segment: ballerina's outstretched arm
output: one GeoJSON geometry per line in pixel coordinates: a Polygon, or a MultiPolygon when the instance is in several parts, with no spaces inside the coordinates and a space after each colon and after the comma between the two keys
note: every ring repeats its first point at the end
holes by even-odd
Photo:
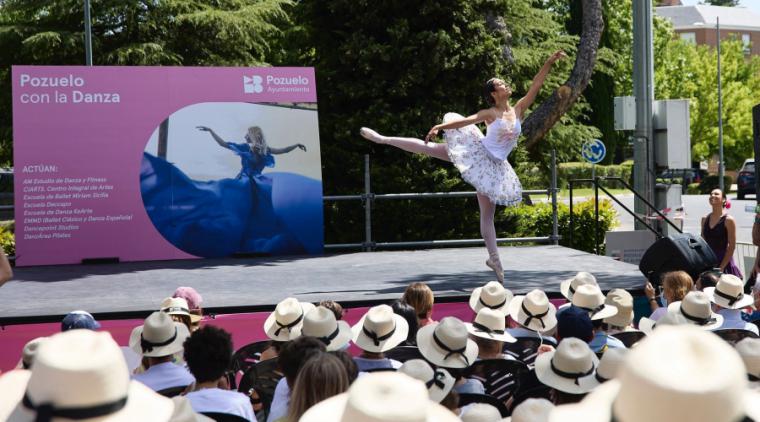
{"type": "Polygon", "coordinates": [[[533,79],[530,87],[526,95],[517,102],[515,106],[515,111],[518,118],[522,120],[523,114],[533,103],[545,80],[553,64],[560,59],[567,57],[563,51],[559,50],[552,54],[547,60],[533,79]]]}
{"type": "Polygon", "coordinates": [[[210,128],[205,126],[196,126],[196,129],[203,131],[209,132],[213,139],[221,146],[228,149],[230,148],[228,143],[225,141],[219,136],[210,128]]]}
{"type": "Polygon", "coordinates": [[[282,148],[268,147],[269,152],[272,154],[282,154],[287,153],[297,148],[298,148],[304,151],[307,151],[305,145],[299,143],[297,144],[291,145],[287,147],[282,148]]]}
{"type": "Polygon", "coordinates": [[[474,114],[462,119],[454,120],[436,125],[431,128],[424,140],[426,143],[436,136],[440,130],[449,129],[458,129],[470,125],[480,123],[486,120],[490,117],[493,118],[493,112],[488,109],[483,109],[474,114]]]}

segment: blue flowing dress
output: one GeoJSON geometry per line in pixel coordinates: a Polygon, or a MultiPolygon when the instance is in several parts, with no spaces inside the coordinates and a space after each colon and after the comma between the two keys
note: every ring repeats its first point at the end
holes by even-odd
{"type": "Polygon", "coordinates": [[[323,239],[322,224],[321,182],[293,173],[261,173],[265,168],[274,166],[275,160],[271,153],[254,153],[246,143],[228,143],[229,149],[241,158],[241,169],[237,177],[210,181],[195,181],[174,165],[159,157],[144,153],[141,171],[141,192],[146,211],[157,230],[176,247],[190,254],[203,257],[222,257],[237,253],[257,253],[271,255],[313,253],[321,251],[323,239]],[[280,186],[279,195],[273,191],[273,186],[280,186]]]}

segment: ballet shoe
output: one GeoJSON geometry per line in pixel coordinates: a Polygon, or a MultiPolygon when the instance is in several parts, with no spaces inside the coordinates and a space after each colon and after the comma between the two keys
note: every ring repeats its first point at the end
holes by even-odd
{"type": "Polygon", "coordinates": [[[494,271],[497,279],[500,283],[504,284],[504,272],[498,255],[492,255],[486,260],[485,264],[494,271]]]}
{"type": "Polygon", "coordinates": [[[382,140],[383,137],[378,133],[375,131],[371,129],[366,127],[362,127],[359,132],[362,137],[373,142],[380,144],[384,143],[382,140]]]}

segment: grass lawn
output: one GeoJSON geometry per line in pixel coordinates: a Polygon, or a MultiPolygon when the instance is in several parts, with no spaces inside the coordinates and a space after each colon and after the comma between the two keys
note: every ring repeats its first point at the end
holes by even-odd
{"type": "MultiPolygon", "coordinates": [[[[594,195],[594,188],[575,188],[573,191],[573,196],[574,200],[581,197],[592,198],[594,195]]],[[[632,194],[632,192],[626,189],[607,188],[608,191],[614,195],[632,194]]],[[[569,189],[561,189],[558,195],[558,200],[564,200],[569,199],[569,189]]],[[[529,195],[533,201],[547,200],[547,195],[529,195]]],[[[599,194],[600,199],[607,198],[609,197],[600,189],[599,194]]]]}

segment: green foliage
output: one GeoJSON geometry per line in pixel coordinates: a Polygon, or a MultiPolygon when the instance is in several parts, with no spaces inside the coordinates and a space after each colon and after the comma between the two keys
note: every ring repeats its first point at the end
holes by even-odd
{"type": "MultiPolygon", "coordinates": [[[[289,25],[288,11],[293,2],[289,0],[101,0],[92,2],[93,63],[97,65],[213,65],[248,66],[265,64],[279,54],[282,28],[289,25]]],[[[0,0],[0,79],[0,165],[10,166],[12,152],[10,66],[15,64],[64,65],[84,65],[83,0],[0,0]]]]}
{"type": "MultiPolygon", "coordinates": [[[[367,0],[307,0],[299,3],[292,16],[301,37],[292,38],[300,64],[316,66],[320,101],[320,133],[325,191],[332,194],[355,193],[363,190],[363,154],[372,153],[372,187],[375,192],[423,192],[447,190],[471,190],[452,166],[433,159],[364,141],[357,135],[360,127],[369,126],[384,134],[421,137],[450,110],[467,116],[487,106],[481,94],[486,80],[494,76],[501,76],[514,86],[513,102],[526,93],[535,74],[551,52],[561,47],[572,55],[576,38],[565,35],[551,13],[534,6],[531,0],[427,0],[371,2],[367,0]]],[[[439,211],[419,211],[429,203],[408,207],[397,205],[377,214],[377,226],[385,228],[384,235],[425,232],[431,224],[443,228],[462,228],[467,234],[472,231],[465,215],[477,218],[471,202],[448,201],[439,211]]],[[[582,141],[600,134],[595,128],[578,122],[583,109],[582,103],[562,120],[530,157],[545,168],[551,147],[559,148],[559,159],[577,159],[582,141]]],[[[354,204],[330,204],[326,214],[326,239],[332,243],[362,238],[362,213],[354,204]]],[[[538,99],[538,103],[567,78],[572,62],[568,60],[555,65],[538,99]]],[[[519,146],[512,156],[514,164],[528,160],[528,152],[519,146]]]]}
{"type": "Polygon", "coordinates": [[[700,189],[700,183],[692,183],[687,186],[685,193],[691,195],[697,195],[702,193],[700,189]]]}
{"type": "Polygon", "coordinates": [[[0,224],[0,246],[4,251],[7,256],[15,255],[15,225],[12,221],[0,224]]]}
{"type": "Polygon", "coordinates": [[[740,0],[705,0],[704,3],[716,6],[734,7],[739,5],[740,0]]]}
{"type": "MultiPolygon", "coordinates": [[[[698,46],[676,39],[671,39],[662,49],[656,52],[655,88],[657,97],[665,99],[685,98],[690,100],[690,106],[692,158],[696,161],[707,160],[718,153],[718,129],[717,120],[718,112],[717,91],[717,55],[715,49],[707,46],[698,46]]],[[[738,168],[747,157],[753,156],[751,108],[760,101],[760,57],[756,56],[745,57],[741,40],[730,39],[721,42],[721,71],[723,102],[723,140],[727,168],[738,168]]]]}
{"type": "MultiPolygon", "coordinates": [[[[715,188],[719,187],[719,180],[720,180],[718,175],[711,175],[704,177],[698,186],[701,194],[708,194],[715,188]]],[[[732,178],[728,175],[724,175],[724,186],[727,192],[728,191],[733,182],[732,178]]]]}
{"type": "MultiPolygon", "coordinates": [[[[582,162],[570,162],[568,163],[560,163],[558,171],[558,186],[563,187],[568,185],[569,180],[578,179],[591,179],[594,171],[598,177],[619,177],[630,184],[631,178],[632,165],[627,164],[615,165],[597,165],[595,171],[590,163],[582,162]]],[[[604,182],[604,186],[622,188],[623,185],[615,181],[604,182]]]]}
{"type": "MultiPolygon", "coordinates": [[[[505,209],[503,213],[507,220],[513,223],[513,227],[507,236],[512,237],[531,237],[546,236],[552,233],[552,208],[551,203],[539,203],[531,206],[522,205],[505,209]]],[[[578,203],[575,203],[573,209],[574,224],[573,231],[573,248],[590,252],[594,250],[596,224],[593,199],[578,203]]],[[[600,241],[604,243],[604,234],[617,226],[617,214],[610,200],[600,200],[599,205],[599,225],[600,241]]],[[[558,203],[558,230],[561,237],[560,244],[564,246],[569,246],[570,234],[570,222],[569,205],[562,203],[558,203]]]]}

